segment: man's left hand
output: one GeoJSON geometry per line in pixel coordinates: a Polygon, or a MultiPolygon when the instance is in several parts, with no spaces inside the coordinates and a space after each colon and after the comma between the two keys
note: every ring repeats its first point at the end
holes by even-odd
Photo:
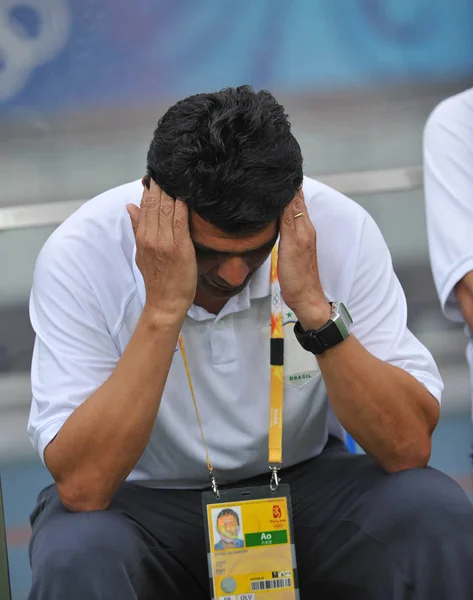
{"type": "Polygon", "coordinates": [[[321,328],[330,319],[331,309],[327,301],[320,281],[318,268],[316,242],[316,232],[309,217],[302,190],[299,190],[293,199],[283,212],[280,221],[280,235],[278,265],[278,273],[282,296],[286,304],[296,315],[302,326],[305,330],[321,328]]]}

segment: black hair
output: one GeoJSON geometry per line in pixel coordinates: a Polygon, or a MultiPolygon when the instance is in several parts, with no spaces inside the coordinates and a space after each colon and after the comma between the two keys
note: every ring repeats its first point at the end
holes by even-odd
{"type": "Polygon", "coordinates": [[[222,516],[230,515],[234,517],[236,519],[238,526],[240,525],[239,518],[237,513],[231,509],[226,508],[228,509],[224,509],[218,514],[217,518],[217,522],[222,516]]]}
{"type": "Polygon", "coordinates": [[[193,95],[174,104],[159,120],[147,156],[147,172],[169,196],[182,200],[201,217],[227,233],[241,235],[254,233],[278,218],[301,185],[303,177],[301,148],[291,132],[291,127],[284,109],[268,91],[256,91],[249,85],[233,88],[227,88],[218,92],[193,95]]]}

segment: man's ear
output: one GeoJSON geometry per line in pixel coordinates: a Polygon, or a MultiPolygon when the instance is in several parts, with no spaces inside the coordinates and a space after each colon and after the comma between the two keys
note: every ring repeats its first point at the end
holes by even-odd
{"type": "Polygon", "coordinates": [[[144,175],[141,180],[143,187],[146,187],[149,191],[149,177],[148,175],[144,175]]]}

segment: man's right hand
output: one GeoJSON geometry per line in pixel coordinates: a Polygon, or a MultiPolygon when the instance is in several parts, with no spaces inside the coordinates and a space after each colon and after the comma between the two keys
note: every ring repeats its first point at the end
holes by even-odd
{"type": "Polygon", "coordinates": [[[130,216],[137,246],[136,255],[136,263],[143,276],[146,290],[146,307],[158,311],[163,314],[183,319],[195,297],[197,281],[197,266],[195,252],[189,232],[189,217],[187,205],[182,201],[171,198],[150,178],[150,188],[144,187],[140,209],[134,204],[127,205],[127,210],[130,216]]]}

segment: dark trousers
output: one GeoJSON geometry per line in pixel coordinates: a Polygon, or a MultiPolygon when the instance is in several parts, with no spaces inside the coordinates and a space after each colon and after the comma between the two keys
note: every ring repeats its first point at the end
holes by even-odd
{"type": "MultiPolygon", "coordinates": [[[[293,507],[294,533],[302,600],[366,600],[471,600],[473,596],[473,509],[466,495],[452,479],[431,468],[411,470],[388,475],[370,457],[348,454],[340,443],[331,440],[320,457],[282,471],[283,482],[290,483],[293,507]]],[[[210,598],[200,491],[150,489],[131,484],[123,484],[107,511],[71,513],[62,506],[54,487],[47,488],[41,495],[32,519],[33,534],[29,551],[34,578],[29,600],[175,600],[179,599],[206,600],[210,598]]],[[[238,485],[268,485],[268,473],[238,485]]]]}

